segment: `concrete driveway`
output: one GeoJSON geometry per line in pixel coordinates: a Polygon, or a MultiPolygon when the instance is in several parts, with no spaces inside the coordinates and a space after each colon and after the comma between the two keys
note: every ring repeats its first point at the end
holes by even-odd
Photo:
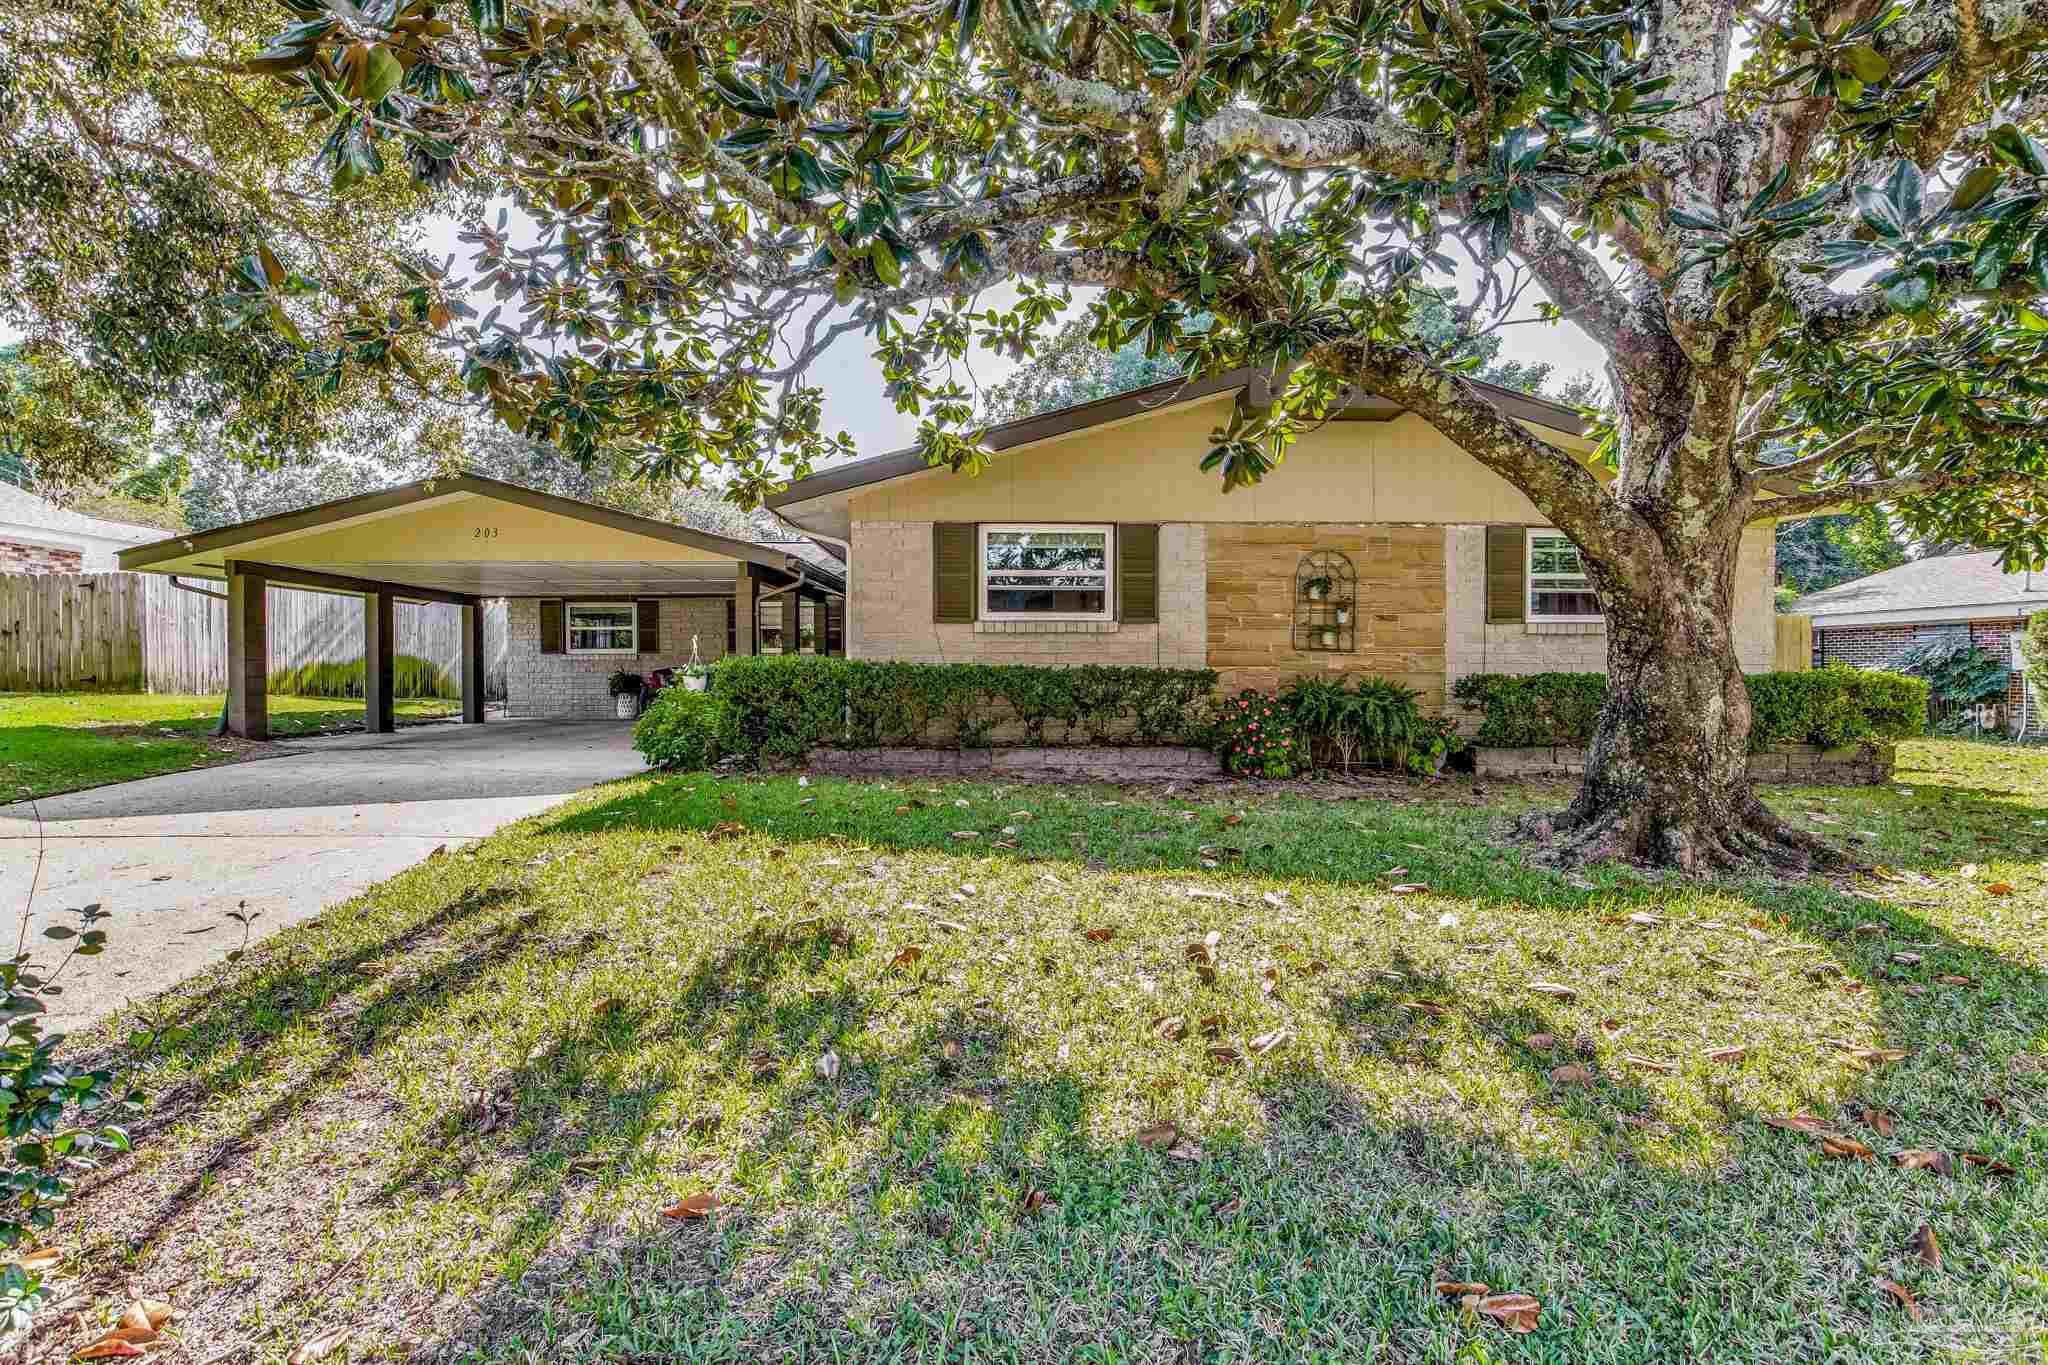
{"type": "Polygon", "coordinates": [[[100,922],[112,945],[102,957],[74,959],[60,980],[65,989],[48,1018],[53,1030],[76,1029],[215,963],[241,944],[241,926],[227,917],[243,901],[256,915],[251,942],[314,915],[417,862],[443,843],[452,849],[553,805],[593,783],[645,771],[624,723],[505,720],[481,726],[437,725],[405,728],[392,735],[358,735],[276,742],[274,756],[0,807],[0,923],[13,931],[34,883],[27,944],[39,960],[52,965],[61,946],[41,935],[52,924],[78,925],[77,907],[96,902],[112,916],[100,922]]]}

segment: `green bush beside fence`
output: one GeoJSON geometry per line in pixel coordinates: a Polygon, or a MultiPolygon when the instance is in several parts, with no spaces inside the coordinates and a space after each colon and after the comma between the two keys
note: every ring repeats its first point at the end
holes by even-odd
{"type": "MultiPolygon", "coordinates": [[[[315,662],[269,673],[265,688],[272,694],[312,697],[359,698],[364,696],[366,669],[363,659],[341,662],[315,662]]],[[[394,658],[395,696],[401,698],[460,698],[459,686],[449,673],[431,660],[402,653],[394,658]]]]}
{"type": "MultiPolygon", "coordinates": [[[[1929,685],[1923,678],[1837,665],[1805,672],[1751,674],[1745,679],[1754,714],[1749,746],[1753,751],[1784,743],[1812,743],[1831,748],[1859,741],[1904,738],[1922,733],[1926,723],[1929,685]]],[[[1590,741],[1606,692],[1605,675],[1589,673],[1546,673],[1529,675],[1475,674],[1458,679],[1452,694],[1468,710],[1483,714],[1474,743],[1488,747],[1583,745],[1590,741]]]]}

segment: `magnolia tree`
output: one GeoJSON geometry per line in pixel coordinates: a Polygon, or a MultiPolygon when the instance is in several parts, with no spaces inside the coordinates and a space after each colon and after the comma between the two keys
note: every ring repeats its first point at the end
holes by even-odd
{"type": "Polygon", "coordinates": [[[1751,712],[1730,631],[1738,539],[1757,522],[1883,503],[1917,536],[2001,545],[2015,562],[2048,553],[2042,394],[2048,363],[2048,152],[2029,135],[2048,110],[2048,0],[1643,0],[775,0],[466,0],[286,0],[290,15],[206,69],[300,118],[332,195],[366,194],[395,179],[515,200],[539,235],[495,215],[470,224],[463,266],[409,269],[387,292],[323,266],[317,243],[276,233],[253,250],[231,305],[238,320],[285,335],[321,383],[447,356],[469,390],[514,428],[577,453],[629,451],[651,477],[689,477],[714,464],[749,495],[847,446],[822,430],[812,363],[835,344],[868,347],[933,461],[971,467],[983,457],[958,365],[978,346],[1027,355],[1083,289],[1098,345],[1172,351],[1191,374],[1255,364],[1279,376],[1269,408],[1237,410],[1200,462],[1229,489],[1275,476],[1291,440],[1357,389],[1395,399],[1516,487],[1580,546],[1607,613],[1610,687],[1577,799],[1547,823],[1554,857],[1632,856],[1689,868],[1806,860],[1824,850],[1768,813],[1745,777],[1751,712]],[[1614,412],[1597,461],[1547,445],[1464,377],[1475,357],[1457,341],[1435,349],[1409,322],[1426,289],[1457,288],[1460,337],[1508,320],[1566,319],[1606,351],[1614,412]],[[464,305],[481,287],[499,302],[481,318],[464,305]]]}

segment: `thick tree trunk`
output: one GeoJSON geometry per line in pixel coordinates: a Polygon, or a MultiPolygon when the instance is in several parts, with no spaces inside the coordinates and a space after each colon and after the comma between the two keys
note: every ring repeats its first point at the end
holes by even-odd
{"type": "Polygon", "coordinates": [[[1624,429],[1634,446],[1618,493],[1650,529],[1604,556],[1586,556],[1604,606],[1607,629],[1607,699],[1589,747],[1583,785],[1565,811],[1530,819],[1527,831],[1544,842],[1546,859],[1572,865],[1616,858],[1701,873],[1748,867],[1801,868],[1841,857],[1832,847],[1781,822],[1755,795],[1747,771],[1752,709],[1734,643],[1735,581],[1747,501],[1734,479],[1725,430],[1715,431],[1718,405],[1700,402],[1688,366],[1673,364],[1670,388],[1623,392],[1624,429]]]}

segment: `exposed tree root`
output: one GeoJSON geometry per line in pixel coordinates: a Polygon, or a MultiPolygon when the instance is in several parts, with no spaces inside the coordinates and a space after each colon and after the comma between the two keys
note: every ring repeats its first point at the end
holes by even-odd
{"type": "Polygon", "coordinates": [[[1733,803],[1734,809],[1720,818],[1695,810],[1658,816],[1647,801],[1587,810],[1584,796],[1563,811],[1531,814],[1518,823],[1516,838],[1535,846],[1534,861],[1543,866],[1572,870],[1603,862],[1621,862],[1697,876],[1760,871],[1776,875],[1804,875],[1817,867],[1844,868],[1855,864],[1843,850],[1778,818],[1753,793],[1745,792],[1733,803]]]}

